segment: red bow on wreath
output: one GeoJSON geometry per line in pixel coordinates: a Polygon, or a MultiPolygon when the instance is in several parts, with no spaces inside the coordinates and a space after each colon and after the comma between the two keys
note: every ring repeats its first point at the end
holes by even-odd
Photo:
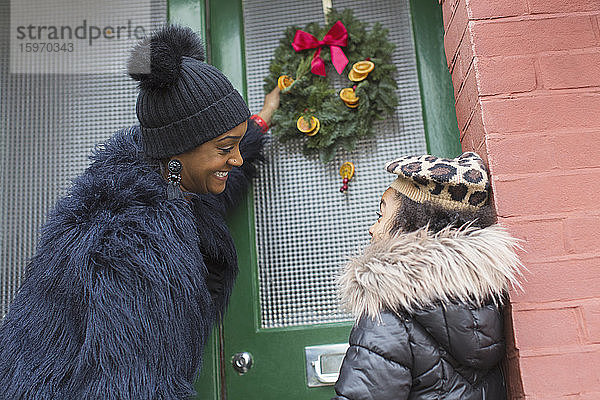
{"type": "Polygon", "coordinates": [[[340,47],[341,46],[345,47],[347,45],[348,33],[341,21],[337,21],[320,42],[312,35],[301,30],[297,30],[293,41],[292,46],[296,52],[307,49],[317,48],[313,56],[311,64],[311,72],[317,75],[326,76],[325,64],[320,55],[321,50],[324,45],[330,46],[331,60],[338,74],[341,74],[348,63],[348,60],[340,47]]]}

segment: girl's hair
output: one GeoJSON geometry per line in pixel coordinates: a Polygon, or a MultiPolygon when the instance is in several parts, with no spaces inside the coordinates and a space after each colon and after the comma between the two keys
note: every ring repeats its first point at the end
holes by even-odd
{"type": "Polygon", "coordinates": [[[428,230],[433,233],[437,233],[446,227],[450,226],[458,228],[467,223],[471,223],[471,226],[482,228],[488,227],[496,222],[496,216],[494,211],[489,204],[485,205],[474,211],[468,210],[452,210],[443,208],[430,202],[418,203],[410,199],[404,195],[396,191],[397,200],[401,203],[397,210],[391,223],[390,234],[393,235],[401,231],[408,232],[415,231],[428,225],[428,230]]]}

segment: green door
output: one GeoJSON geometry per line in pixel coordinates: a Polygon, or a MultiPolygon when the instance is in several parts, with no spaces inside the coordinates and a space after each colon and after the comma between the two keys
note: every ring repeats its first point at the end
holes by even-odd
{"type": "MultiPolygon", "coordinates": [[[[364,154],[347,154],[348,161],[364,160],[357,163],[357,176],[351,183],[350,196],[339,200],[337,166],[323,166],[317,161],[303,160],[288,149],[282,153],[272,152],[269,167],[277,179],[269,183],[263,175],[230,220],[230,227],[237,246],[240,272],[223,325],[217,329],[207,348],[202,376],[196,385],[201,399],[328,399],[335,395],[332,384],[344,348],[326,346],[347,343],[352,321],[332,308],[331,289],[334,285],[335,271],[342,267],[345,256],[350,256],[368,242],[367,228],[374,220],[379,198],[388,183],[382,170],[383,161],[372,171],[367,168],[364,154]],[[323,244],[321,252],[312,251],[317,235],[307,237],[305,249],[294,228],[295,218],[305,220],[304,225],[319,225],[321,219],[328,219],[334,224],[355,229],[349,237],[341,227],[339,235],[332,235],[326,225],[318,238],[323,244]],[[277,195],[287,185],[285,163],[277,165],[280,158],[297,159],[302,171],[311,170],[294,181],[300,201],[281,204],[287,197],[277,195]],[[243,355],[252,359],[252,365],[244,374],[233,368],[234,355],[243,355]],[[349,250],[333,264],[319,267],[318,258],[337,259],[329,254],[340,250],[340,241],[349,250]],[[338,201],[339,217],[320,209],[338,201]],[[282,221],[291,213],[264,210],[293,208],[301,215],[282,221]],[[311,275],[320,276],[321,281],[313,283],[311,275]],[[308,192],[314,193],[315,201],[305,197],[308,192]],[[280,244],[289,242],[290,251],[280,244]],[[324,189],[318,185],[329,180],[324,189]]],[[[442,156],[455,156],[460,152],[452,89],[443,51],[443,32],[440,8],[436,0],[333,1],[333,7],[340,9],[352,6],[360,19],[362,10],[376,20],[388,18],[398,9],[398,21],[404,25],[404,37],[401,47],[405,54],[399,69],[400,100],[403,104],[395,119],[381,129],[395,132],[398,140],[387,138],[377,145],[383,147],[398,146],[401,151],[428,152],[442,156]],[[379,8],[380,16],[371,16],[379,8]]],[[[257,75],[255,64],[270,56],[261,53],[261,40],[268,40],[266,32],[283,29],[294,22],[275,10],[282,7],[279,2],[227,0],[169,0],[170,20],[190,25],[196,30],[207,33],[210,62],[222,70],[246,97],[256,113],[257,97],[262,97],[262,76],[257,75]]],[[[289,15],[312,12],[310,20],[322,22],[321,0],[306,2],[287,2],[289,15]]]]}
{"type": "MultiPolygon", "coordinates": [[[[240,271],[224,323],[223,354],[226,399],[329,399],[334,393],[331,385],[309,388],[306,383],[305,346],[347,342],[351,326],[351,322],[265,329],[261,328],[261,316],[255,223],[253,193],[250,193],[235,215],[231,216],[230,225],[237,247],[240,271]],[[245,374],[239,374],[231,364],[233,355],[244,351],[251,355],[253,364],[245,374]]],[[[220,68],[224,68],[237,86],[247,92],[243,27],[243,11],[241,1],[210,1],[211,62],[220,68]]]]}

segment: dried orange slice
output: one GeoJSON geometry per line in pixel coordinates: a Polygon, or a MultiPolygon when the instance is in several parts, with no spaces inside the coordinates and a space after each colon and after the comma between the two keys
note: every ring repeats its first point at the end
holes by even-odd
{"type": "Polygon", "coordinates": [[[282,90],[292,85],[294,81],[290,76],[286,75],[283,75],[278,78],[277,84],[280,90],[282,90]]]}
{"type": "Polygon", "coordinates": [[[307,133],[307,136],[313,136],[317,134],[320,129],[320,121],[316,118],[312,117],[316,120],[316,125],[314,129],[311,131],[307,133]]]}
{"type": "Polygon", "coordinates": [[[358,82],[363,80],[369,75],[367,74],[359,74],[354,71],[354,69],[353,69],[349,72],[348,77],[351,81],[358,82]]]}
{"type": "Polygon", "coordinates": [[[375,67],[373,62],[365,60],[366,61],[360,61],[355,63],[352,68],[348,76],[350,80],[356,82],[364,80],[368,75],[375,67]]]}
{"type": "Polygon", "coordinates": [[[355,91],[353,88],[345,88],[341,90],[339,95],[340,97],[345,103],[350,104],[355,104],[358,102],[359,98],[356,96],[355,91]]]}
{"type": "Polygon", "coordinates": [[[356,73],[356,74],[361,75],[370,73],[374,68],[374,63],[370,61],[360,61],[354,64],[352,68],[356,73]]]}
{"type": "Polygon", "coordinates": [[[300,132],[305,133],[309,133],[311,132],[317,127],[318,121],[315,117],[311,117],[310,122],[310,123],[303,118],[305,117],[300,116],[297,121],[297,128],[300,132]]]}
{"type": "Polygon", "coordinates": [[[350,162],[344,162],[340,168],[339,172],[343,179],[344,178],[348,178],[349,180],[353,177],[355,170],[354,164],[350,162]]]}
{"type": "Polygon", "coordinates": [[[347,103],[345,103],[347,107],[352,108],[356,108],[360,105],[358,103],[352,104],[345,102],[347,103]]]}

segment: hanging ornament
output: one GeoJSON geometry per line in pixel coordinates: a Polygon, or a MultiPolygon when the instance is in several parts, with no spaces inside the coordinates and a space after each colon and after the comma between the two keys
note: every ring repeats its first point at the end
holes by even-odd
{"type": "Polygon", "coordinates": [[[310,123],[305,120],[303,116],[300,116],[297,120],[297,125],[296,123],[297,128],[300,132],[304,133],[308,136],[313,136],[317,134],[320,128],[320,121],[316,117],[312,116],[310,118],[310,123]]]}
{"type": "Polygon", "coordinates": [[[352,81],[357,82],[364,80],[368,75],[374,68],[374,63],[368,60],[360,61],[355,63],[352,68],[347,77],[352,81]]]}
{"type": "Polygon", "coordinates": [[[342,100],[349,108],[354,108],[358,107],[358,105],[359,97],[356,96],[355,91],[355,87],[351,88],[345,88],[341,90],[339,95],[342,100]]]}
{"type": "Polygon", "coordinates": [[[279,89],[282,90],[283,90],[289,87],[294,83],[294,79],[287,75],[283,75],[279,77],[277,83],[279,89]]]}
{"type": "Polygon", "coordinates": [[[341,188],[340,187],[340,192],[344,193],[347,192],[348,188],[348,184],[349,182],[352,178],[354,174],[355,170],[354,164],[351,162],[344,162],[340,168],[339,172],[343,180],[343,184],[341,188]]]}

